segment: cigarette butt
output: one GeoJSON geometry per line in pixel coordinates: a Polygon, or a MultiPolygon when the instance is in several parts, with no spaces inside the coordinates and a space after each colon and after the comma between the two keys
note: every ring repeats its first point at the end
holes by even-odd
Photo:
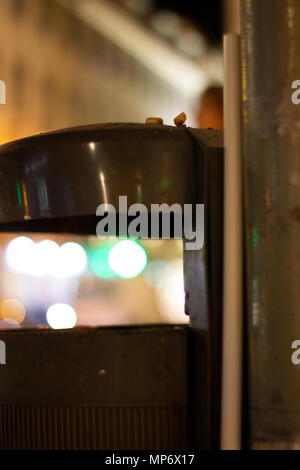
{"type": "Polygon", "coordinates": [[[161,118],[154,117],[150,117],[146,119],[146,124],[159,125],[163,125],[163,119],[161,118]]]}
{"type": "Polygon", "coordinates": [[[178,127],[185,127],[186,125],[187,117],[185,113],[184,112],[180,114],[174,119],[174,124],[178,127]]]}

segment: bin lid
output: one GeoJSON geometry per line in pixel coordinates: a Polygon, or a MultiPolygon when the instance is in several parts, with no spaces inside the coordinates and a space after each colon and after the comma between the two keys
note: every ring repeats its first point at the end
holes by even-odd
{"type": "MultiPolygon", "coordinates": [[[[197,198],[198,173],[195,144],[191,129],[157,125],[132,124],[97,124],[44,133],[0,146],[0,231],[37,231],[56,232],[65,231],[83,233],[95,233],[96,208],[103,203],[113,204],[117,210],[119,203],[119,195],[128,197],[128,206],[139,202],[150,208],[151,204],[195,203],[197,198]]],[[[195,131],[206,135],[210,131],[195,131]]]]}

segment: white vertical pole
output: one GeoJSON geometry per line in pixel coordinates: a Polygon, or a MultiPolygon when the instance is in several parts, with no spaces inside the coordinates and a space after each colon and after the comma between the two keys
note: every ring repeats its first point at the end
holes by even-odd
{"type": "Polygon", "coordinates": [[[223,28],[224,34],[231,33],[240,34],[241,30],[240,19],[240,0],[223,0],[223,28]]]}
{"type": "Polygon", "coordinates": [[[240,55],[240,35],[228,34],[224,36],[224,133],[225,157],[224,174],[225,178],[224,195],[224,264],[223,333],[222,393],[222,402],[221,445],[222,449],[232,449],[236,450],[241,448],[242,379],[242,336],[243,332],[242,307],[243,268],[242,263],[243,256],[242,247],[242,152],[241,121],[241,78],[240,55]]]}

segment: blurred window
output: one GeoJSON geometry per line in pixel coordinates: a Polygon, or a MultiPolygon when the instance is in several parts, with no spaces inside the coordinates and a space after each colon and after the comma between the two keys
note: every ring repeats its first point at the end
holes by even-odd
{"type": "Polygon", "coordinates": [[[38,25],[40,32],[44,32],[48,31],[51,27],[53,18],[53,0],[39,0],[38,19],[38,25]]]}
{"type": "Polygon", "coordinates": [[[45,73],[41,81],[41,97],[42,121],[44,130],[51,127],[53,120],[54,108],[53,110],[54,104],[53,100],[55,92],[55,81],[53,77],[50,72],[47,73],[45,73]]]}
{"type": "Polygon", "coordinates": [[[25,10],[25,0],[10,0],[11,11],[13,16],[16,17],[21,17],[23,14],[25,10]]]}
{"type": "Polygon", "coordinates": [[[14,65],[13,70],[13,95],[16,105],[18,108],[22,107],[24,103],[25,89],[25,82],[26,76],[25,65],[23,61],[22,60],[18,60],[14,65]]]}
{"type": "MultiPolygon", "coordinates": [[[[183,252],[182,240],[144,240],[139,242],[115,239],[100,241],[95,237],[73,236],[65,234],[28,234],[21,236],[14,234],[0,234],[0,251],[5,255],[0,257],[0,330],[10,328],[32,328],[43,326],[53,328],[72,328],[76,325],[89,327],[135,324],[167,324],[188,323],[188,318],[184,312],[183,252]]],[[[39,195],[47,210],[48,202],[45,182],[41,181],[39,185],[39,195]]],[[[22,182],[17,182],[17,193],[21,201],[23,196],[22,182]]]]}

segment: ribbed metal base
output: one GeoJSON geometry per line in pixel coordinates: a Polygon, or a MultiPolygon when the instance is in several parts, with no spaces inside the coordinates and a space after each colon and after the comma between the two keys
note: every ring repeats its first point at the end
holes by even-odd
{"type": "Polygon", "coordinates": [[[0,367],[0,450],[73,450],[102,450],[185,449],[189,447],[188,437],[190,426],[188,421],[189,409],[187,371],[188,329],[184,327],[162,326],[147,327],[99,328],[92,329],[86,328],[60,331],[48,330],[24,330],[1,332],[1,338],[6,344],[7,364],[0,367]]]}
{"type": "Polygon", "coordinates": [[[294,441],[257,441],[252,443],[251,449],[254,450],[300,450],[300,442],[294,441]]]}
{"type": "Polygon", "coordinates": [[[181,407],[70,407],[7,405],[0,405],[0,450],[106,450],[110,449],[131,450],[140,450],[147,449],[151,450],[184,449],[188,447],[188,437],[185,431],[187,427],[187,408],[181,407]]]}

